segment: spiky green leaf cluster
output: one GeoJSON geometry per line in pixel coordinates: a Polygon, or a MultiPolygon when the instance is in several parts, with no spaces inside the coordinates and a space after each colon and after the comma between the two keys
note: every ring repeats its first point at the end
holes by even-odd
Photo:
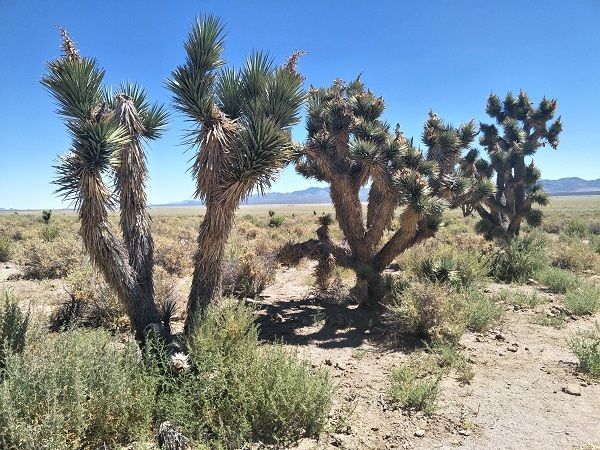
{"type": "MultiPolygon", "coordinates": [[[[131,139],[128,129],[120,124],[115,114],[115,99],[117,95],[125,95],[131,97],[140,115],[143,136],[150,140],[160,136],[166,124],[167,116],[166,110],[162,106],[148,104],[146,92],[137,84],[123,84],[116,90],[103,87],[104,71],[98,67],[96,60],[79,56],[77,51],[65,31],[61,30],[63,37],[65,54],[47,64],[47,74],[43,77],[41,82],[57,102],[59,114],[64,117],[72,141],[70,150],[59,158],[58,164],[55,166],[58,176],[55,182],[58,186],[57,192],[79,207],[84,196],[91,193],[85,191],[86,184],[84,178],[95,179],[100,186],[104,186],[102,179],[103,175],[113,176],[120,163],[120,151],[131,139]]],[[[112,201],[112,194],[103,188],[100,193],[108,207],[112,201]]]]}
{"type": "Polygon", "coordinates": [[[463,150],[469,147],[475,136],[476,131],[473,121],[456,128],[442,122],[435,114],[431,113],[423,134],[423,142],[428,147],[425,153],[404,136],[398,126],[394,133],[381,117],[385,109],[385,100],[367,89],[360,77],[348,84],[338,79],[332,85],[322,88],[311,88],[308,99],[306,127],[309,137],[297,158],[296,167],[298,172],[308,178],[334,183],[346,176],[352,185],[360,187],[373,181],[393,194],[397,205],[408,205],[421,214],[433,214],[434,208],[430,206],[444,197],[453,207],[470,187],[467,178],[462,177],[456,170],[463,150]]]}
{"type": "Polygon", "coordinates": [[[185,44],[186,62],[174,70],[166,86],[172,91],[175,105],[194,125],[189,132],[189,142],[197,152],[193,173],[197,180],[196,195],[203,200],[210,197],[238,200],[245,198],[255,189],[261,191],[268,187],[277,173],[291,158],[293,147],[290,136],[290,127],[299,121],[299,109],[305,97],[302,87],[303,78],[291,68],[286,66],[277,67],[266,53],[256,52],[250,55],[241,70],[226,66],[221,56],[224,48],[224,27],[218,19],[209,16],[197,20],[192,27],[185,44]]]}

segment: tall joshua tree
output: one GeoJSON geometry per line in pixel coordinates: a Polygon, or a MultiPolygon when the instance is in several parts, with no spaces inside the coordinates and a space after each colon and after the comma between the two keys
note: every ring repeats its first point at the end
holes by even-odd
{"type": "Polygon", "coordinates": [[[56,167],[58,191],[64,198],[73,202],[78,212],[83,243],[93,262],[101,271],[109,284],[115,289],[126,310],[137,338],[143,342],[144,332],[149,325],[162,323],[154,298],[152,284],[153,246],[146,206],[145,182],[147,175],[143,141],[159,138],[166,123],[167,113],[162,106],[148,104],[144,90],[137,85],[124,84],[113,93],[102,86],[104,71],[99,68],[95,60],[80,56],[76,47],[65,31],[61,29],[63,55],[47,64],[48,74],[42,78],[42,83],[55,99],[72,139],[71,149],[61,157],[56,167]],[[107,215],[118,204],[120,208],[120,227],[124,238],[121,242],[110,228],[107,215]],[[106,183],[106,177],[114,178],[114,188],[106,183]]]}
{"type": "Polygon", "coordinates": [[[291,159],[293,147],[290,135],[290,127],[299,121],[299,109],[305,96],[302,90],[303,79],[296,71],[296,63],[300,53],[293,54],[285,65],[276,68],[265,53],[253,53],[240,71],[226,66],[221,57],[224,45],[224,28],[216,18],[208,17],[194,24],[185,43],[186,62],[174,70],[168,85],[174,96],[175,107],[186,116],[193,126],[188,135],[188,143],[196,150],[192,172],[196,180],[196,197],[206,203],[206,213],[200,226],[197,250],[194,259],[194,274],[188,302],[186,329],[190,328],[195,317],[210,303],[218,302],[221,296],[222,262],[226,242],[234,222],[234,214],[240,202],[254,190],[261,191],[268,187],[274,176],[291,159]]]}
{"type": "Polygon", "coordinates": [[[488,183],[473,182],[457,170],[462,150],[467,149],[476,135],[473,121],[456,128],[443,122],[432,112],[424,128],[423,141],[429,149],[425,155],[396,128],[395,133],[390,132],[389,125],[380,119],[385,107],[383,98],[374,96],[359,79],[348,84],[338,80],[329,88],[311,89],[308,100],[307,141],[297,153],[296,169],[302,176],[328,182],[337,220],[346,242],[338,245],[329,238],[330,217],[322,216],[316,239],[285,246],[279,254],[283,263],[294,264],[304,257],[318,259],[317,280],[321,287],[326,288],[333,268],[336,264],[355,270],[357,278],[354,292],[363,305],[375,306],[383,295],[382,272],[398,254],[434,234],[441,222],[441,216],[445,206],[457,206],[467,202],[476,202],[478,197],[489,195],[488,183]],[[365,217],[359,195],[360,188],[371,183],[365,217]],[[393,214],[398,207],[402,208],[396,225],[393,214]],[[383,244],[386,229],[394,228],[389,237],[383,244]]]}
{"type": "Polygon", "coordinates": [[[480,203],[465,211],[468,215],[473,209],[482,217],[477,228],[488,237],[501,236],[509,239],[518,235],[524,218],[531,226],[538,226],[542,219],[542,212],[532,205],[547,205],[548,199],[539,182],[540,172],[532,160],[528,165],[526,159],[534,155],[538,149],[547,144],[555,150],[558,145],[562,125],[560,117],[552,122],[557,108],[556,100],[543,98],[536,109],[525,92],[521,91],[516,98],[509,91],[503,102],[493,93],[488,99],[486,111],[491,118],[495,119],[502,132],[493,124],[480,124],[481,134],[480,143],[487,152],[490,161],[479,158],[475,150],[471,151],[462,163],[464,170],[479,180],[492,180],[495,176],[495,192],[480,203]]]}

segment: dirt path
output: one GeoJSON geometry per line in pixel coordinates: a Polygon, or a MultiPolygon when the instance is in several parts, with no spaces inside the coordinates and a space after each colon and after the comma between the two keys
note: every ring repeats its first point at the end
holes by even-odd
{"type": "Polygon", "coordinates": [[[263,337],[267,339],[277,338],[298,349],[299,353],[314,365],[327,368],[338,387],[334,406],[332,431],[318,441],[305,440],[297,446],[303,449],[319,448],[378,449],[405,448],[538,449],[600,448],[600,385],[587,383],[575,373],[575,357],[566,348],[565,337],[578,329],[593,327],[594,319],[581,319],[569,323],[561,330],[531,323],[532,310],[507,311],[501,325],[491,332],[483,334],[467,333],[460,341],[473,364],[475,376],[471,384],[463,385],[451,378],[444,379],[436,413],[431,418],[419,413],[405,413],[388,402],[389,372],[408,358],[406,352],[386,349],[376,331],[368,331],[368,324],[353,320],[354,311],[350,308],[319,304],[305,285],[309,268],[299,269],[285,269],[278,275],[276,283],[265,292],[262,314],[263,337]],[[579,396],[567,394],[562,389],[571,384],[581,392],[579,396]]]}

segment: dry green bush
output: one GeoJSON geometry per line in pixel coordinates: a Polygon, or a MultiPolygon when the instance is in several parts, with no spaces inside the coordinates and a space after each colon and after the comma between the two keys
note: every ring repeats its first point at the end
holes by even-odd
{"type": "Polygon", "coordinates": [[[243,255],[238,259],[229,259],[225,261],[223,273],[223,293],[228,296],[234,296],[238,298],[255,297],[261,294],[267,286],[273,282],[276,274],[277,264],[274,256],[262,253],[257,254],[250,251],[243,255]]]}
{"type": "Polygon", "coordinates": [[[589,233],[589,226],[585,221],[580,218],[574,218],[568,222],[562,231],[563,235],[573,238],[579,238],[579,239],[587,237],[589,233]]]}
{"type": "Polygon", "coordinates": [[[79,267],[72,269],[65,278],[65,286],[70,298],[61,305],[50,317],[50,328],[54,331],[59,331],[82,327],[89,327],[93,328],[102,327],[112,331],[119,330],[124,330],[130,325],[123,307],[116,294],[104,280],[102,276],[88,263],[87,263],[79,267]]]}
{"type": "Polygon", "coordinates": [[[242,448],[248,441],[255,440],[283,445],[304,436],[316,436],[324,428],[330,408],[333,388],[325,371],[314,371],[305,363],[279,345],[260,346],[254,312],[241,304],[226,303],[220,307],[211,307],[188,341],[191,369],[175,377],[168,372],[159,372],[160,387],[157,402],[157,419],[170,421],[180,428],[198,444],[204,442],[211,448],[242,448]]]}
{"type": "Polygon", "coordinates": [[[284,224],[285,218],[282,216],[271,216],[268,223],[269,227],[276,228],[278,228],[284,224]]]}
{"type": "Polygon", "coordinates": [[[409,362],[391,372],[391,382],[390,395],[393,401],[397,403],[404,409],[409,409],[422,411],[426,414],[431,414],[435,411],[437,395],[438,395],[441,378],[440,374],[431,375],[420,370],[419,366],[411,362],[409,362]]]}
{"type": "Polygon", "coordinates": [[[585,315],[592,315],[600,310],[600,288],[590,283],[581,283],[577,287],[567,291],[565,297],[565,306],[571,314],[580,316],[585,315]]]}
{"type": "Polygon", "coordinates": [[[594,252],[590,245],[588,245],[578,238],[566,238],[553,243],[549,247],[549,253],[551,264],[556,267],[569,270],[576,272],[580,272],[586,270],[598,271],[600,267],[600,255],[594,252]]]}
{"type": "Polygon", "coordinates": [[[40,237],[44,240],[48,242],[54,241],[56,239],[60,236],[61,232],[61,228],[56,224],[47,224],[41,229],[40,233],[40,237]]]}
{"type": "Polygon", "coordinates": [[[548,260],[546,252],[546,239],[539,233],[532,232],[522,237],[518,237],[505,244],[494,253],[491,259],[491,273],[497,280],[507,282],[523,282],[530,278],[537,272],[547,266],[548,260]]]}
{"type": "Polygon", "coordinates": [[[57,238],[51,241],[46,241],[40,238],[33,238],[28,240],[23,243],[23,248],[19,263],[23,266],[25,278],[33,279],[56,278],[62,278],[82,260],[82,247],[80,242],[72,235],[65,235],[57,238]]]}
{"type": "Polygon", "coordinates": [[[574,274],[566,270],[554,267],[546,267],[539,271],[535,275],[536,279],[551,290],[557,293],[565,293],[569,290],[576,288],[581,283],[581,279],[574,274]]]}
{"type": "Polygon", "coordinates": [[[30,321],[30,312],[24,313],[20,308],[17,301],[13,295],[7,291],[0,293],[0,382],[2,379],[2,372],[5,367],[7,357],[13,354],[22,353],[25,347],[27,333],[30,321]]]}
{"type": "Polygon", "coordinates": [[[580,331],[573,336],[568,338],[567,342],[571,350],[579,360],[579,366],[582,372],[586,373],[596,378],[600,378],[600,326],[597,322],[595,329],[588,331],[580,331]]]}
{"type": "Polygon", "coordinates": [[[168,274],[182,276],[190,272],[192,266],[193,254],[195,246],[193,242],[186,239],[176,239],[164,237],[159,235],[154,237],[154,263],[166,270],[168,274]]]}
{"type": "Polygon", "coordinates": [[[48,336],[27,346],[24,353],[7,357],[3,381],[0,385],[0,448],[7,450],[60,450],[118,448],[139,439],[147,439],[150,434],[156,392],[154,379],[147,375],[141,363],[135,344],[117,345],[106,331],[81,332],[77,331],[48,336]]]}
{"type": "Polygon", "coordinates": [[[487,330],[499,321],[503,312],[502,306],[497,304],[494,300],[483,293],[477,290],[472,289],[465,294],[465,301],[464,305],[465,311],[467,328],[471,331],[480,332],[487,330]]]}
{"type": "Polygon", "coordinates": [[[439,284],[424,282],[414,282],[401,291],[392,293],[387,303],[387,310],[384,315],[384,319],[393,335],[397,337],[409,335],[434,341],[457,341],[466,329],[466,322],[464,312],[465,301],[464,296],[439,284]]]}
{"type": "Polygon", "coordinates": [[[589,243],[590,249],[596,253],[596,254],[600,254],[600,235],[596,234],[595,234],[591,236],[590,235],[589,243]]]}
{"type": "Polygon", "coordinates": [[[6,235],[0,235],[0,262],[8,262],[12,258],[13,252],[13,240],[6,235]]]}

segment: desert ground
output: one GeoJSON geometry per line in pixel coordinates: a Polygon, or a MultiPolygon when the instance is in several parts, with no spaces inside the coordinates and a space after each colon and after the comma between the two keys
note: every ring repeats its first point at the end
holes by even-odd
{"type": "MultiPolygon", "coordinates": [[[[354,281],[352,272],[337,269],[334,285],[329,292],[320,292],[314,284],[314,263],[305,259],[296,267],[282,266],[272,257],[285,242],[306,240],[314,236],[317,216],[333,212],[331,205],[276,205],[242,206],[237,212],[236,227],[227,247],[228,261],[253,260],[255,273],[272,265],[273,273],[264,275],[264,289],[239,299],[256,309],[262,345],[280,342],[314,368],[327,371],[336,388],[326,427],[318,437],[304,438],[288,446],[300,449],[343,448],[347,449],[438,448],[494,449],[600,449],[600,384],[597,378],[581,370],[580,362],[568,342],[580,333],[593,332],[600,318],[600,300],[578,313],[565,304],[581,283],[600,287],[600,196],[552,197],[538,234],[546,241],[547,266],[566,279],[567,288],[552,278],[556,273],[539,277],[536,273],[519,282],[502,282],[487,273],[478,273],[469,289],[485,297],[489,315],[480,325],[468,325],[455,344],[446,346],[395,332],[387,322],[374,320],[360,311],[347,295],[354,281]],[[417,365],[424,380],[438,377],[437,395],[426,408],[406,407],[392,394],[393,372],[407,364],[417,365]],[[272,217],[283,217],[279,225],[269,226],[272,217]]],[[[8,211],[0,214],[0,235],[10,238],[10,256],[0,264],[0,291],[10,291],[24,310],[30,308],[36,328],[47,330],[58,323],[57,312],[72,300],[74,290],[85,282],[104,283],[91,269],[77,233],[78,225],[74,212],[54,211],[49,225],[43,224],[39,211],[8,211]]],[[[195,239],[203,208],[151,208],[159,290],[176,299],[178,309],[174,328],[181,327],[191,275],[195,239]]],[[[389,275],[419,279],[419,262],[431,255],[469,251],[486,258],[492,245],[473,232],[474,220],[450,211],[438,236],[403,253],[389,269],[389,275]]],[[[116,336],[127,335],[127,323],[116,306],[98,321],[78,317],[77,327],[106,327],[116,336]]],[[[334,227],[333,237],[341,240],[341,233],[334,227]]]]}

